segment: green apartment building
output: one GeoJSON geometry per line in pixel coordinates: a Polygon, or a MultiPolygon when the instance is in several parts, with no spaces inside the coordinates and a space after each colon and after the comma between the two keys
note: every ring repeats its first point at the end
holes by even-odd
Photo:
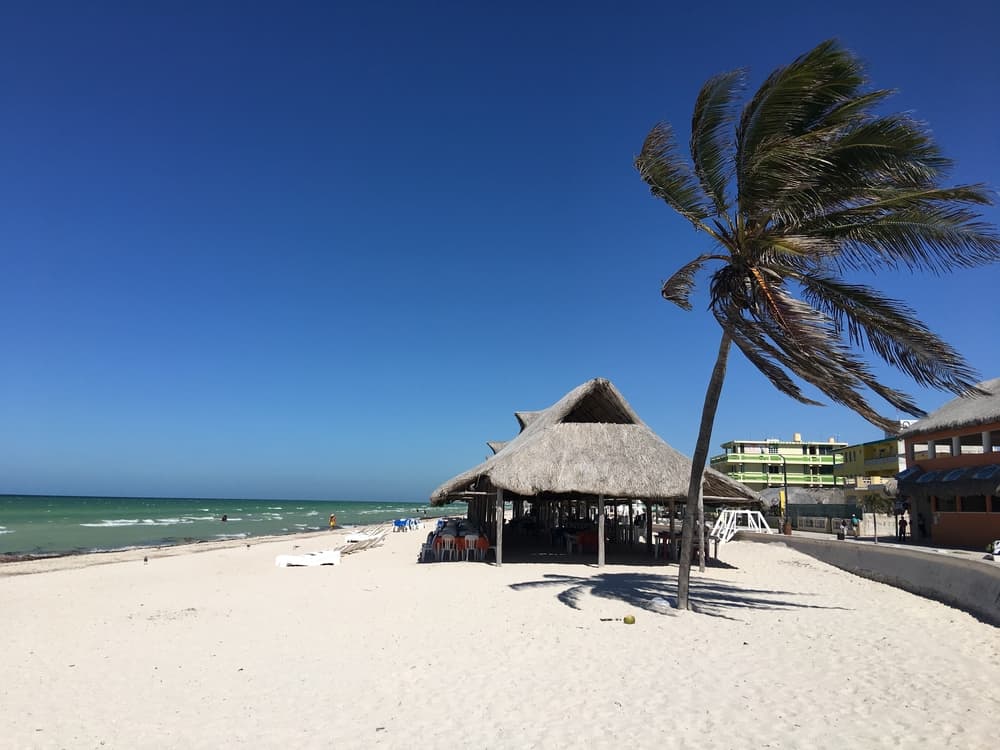
{"type": "Polygon", "coordinates": [[[832,488],[838,485],[834,472],[836,457],[834,453],[848,444],[830,438],[825,442],[803,441],[797,432],[790,442],[772,438],[757,440],[746,439],[729,441],[721,445],[725,452],[710,459],[710,467],[719,471],[755,490],[761,490],[771,487],[782,487],[787,483],[787,487],[832,488]]]}

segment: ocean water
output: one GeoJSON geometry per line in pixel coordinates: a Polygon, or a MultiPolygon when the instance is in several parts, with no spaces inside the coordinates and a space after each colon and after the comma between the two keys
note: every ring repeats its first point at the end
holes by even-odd
{"type": "Polygon", "coordinates": [[[406,502],[379,502],[213,499],[129,498],[0,495],[0,554],[27,555],[65,554],[180,544],[211,540],[249,538],[328,529],[329,515],[335,512],[339,527],[383,523],[397,518],[447,515],[465,512],[464,505],[433,508],[425,504],[406,502]]]}

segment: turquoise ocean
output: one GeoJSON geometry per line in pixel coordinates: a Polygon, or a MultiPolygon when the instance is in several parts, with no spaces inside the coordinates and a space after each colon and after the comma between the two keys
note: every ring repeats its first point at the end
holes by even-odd
{"type": "Polygon", "coordinates": [[[465,506],[437,508],[414,502],[383,502],[153,498],[128,498],[0,495],[0,555],[44,556],[172,545],[214,540],[237,539],[297,533],[327,529],[330,513],[336,514],[338,525],[347,527],[389,522],[397,518],[441,516],[465,511],[465,506]]]}

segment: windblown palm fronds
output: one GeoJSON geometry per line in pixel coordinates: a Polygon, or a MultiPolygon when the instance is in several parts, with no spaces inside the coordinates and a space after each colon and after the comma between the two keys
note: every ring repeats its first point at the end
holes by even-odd
{"type": "MultiPolygon", "coordinates": [[[[991,263],[1000,259],[1000,235],[980,218],[976,208],[991,204],[991,195],[983,184],[943,186],[952,163],[940,153],[926,126],[903,114],[880,114],[876,111],[892,91],[869,89],[860,60],[830,40],[772,73],[741,109],[745,75],[741,70],[712,77],[700,90],[692,116],[689,161],[668,124],[656,125],[648,135],[634,164],[652,192],[712,239],[717,248],[686,263],[663,284],[662,297],[687,310],[698,272],[711,265],[710,309],[724,331],[715,373],[721,381],[710,386],[693,470],[703,470],[728,350],[732,343],[782,392],[804,403],[817,403],[802,394],[795,377],[882,428],[892,429],[896,425],[868,402],[872,393],[902,412],[920,416],[924,413],[909,395],[881,385],[862,356],[868,350],[924,386],[965,394],[974,393],[978,376],[957,351],[929,330],[908,306],[869,287],[845,281],[847,272],[905,268],[939,273],[991,263]]],[[[692,501],[698,485],[692,477],[692,501]]]]}

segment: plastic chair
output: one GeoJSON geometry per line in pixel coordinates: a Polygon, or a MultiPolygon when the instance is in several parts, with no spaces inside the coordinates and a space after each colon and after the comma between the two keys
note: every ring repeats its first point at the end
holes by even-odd
{"type": "Polygon", "coordinates": [[[449,561],[455,560],[456,545],[455,536],[450,536],[442,535],[437,537],[436,541],[438,561],[443,561],[446,555],[449,561]]]}
{"type": "Polygon", "coordinates": [[[481,561],[486,559],[487,552],[491,547],[489,538],[485,535],[480,535],[477,540],[476,549],[477,559],[481,561]]]}
{"type": "Polygon", "coordinates": [[[471,559],[478,560],[479,558],[479,553],[477,546],[479,538],[479,534],[467,534],[464,538],[464,559],[467,561],[471,559]]]}

